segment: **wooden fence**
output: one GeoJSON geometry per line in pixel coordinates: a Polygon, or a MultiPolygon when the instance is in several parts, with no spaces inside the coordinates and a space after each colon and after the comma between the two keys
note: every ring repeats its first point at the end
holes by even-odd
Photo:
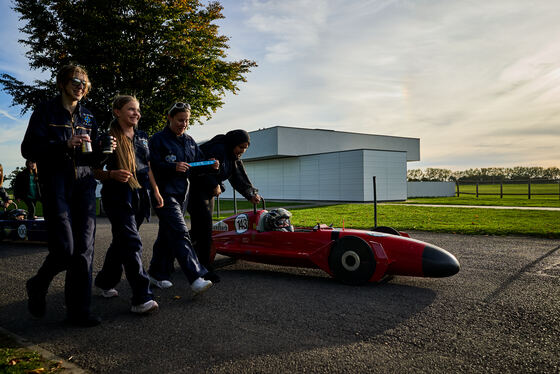
{"type": "Polygon", "coordinates": [[[510,195],[527,196],[528,200],[533,196],[557,196],[560,200],[560,180],[525,179],[527,180],[521,180],[501,181],[500,183],[480,181],[467,181],[465,180],[456,182],[456,196],[467,195],[476,195],[476,197],[487,195],[500,196],[500,198],[510,195]]]}

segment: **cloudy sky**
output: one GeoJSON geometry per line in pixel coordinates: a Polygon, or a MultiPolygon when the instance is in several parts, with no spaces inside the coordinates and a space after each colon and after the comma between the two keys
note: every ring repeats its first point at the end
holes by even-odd
{"type": "MultiPolygon", "coordinates": [[[[547,0],[460,0],[223,0],[225,20],[220,22],[221,33],[230,37],[230,59],[254,59],[259,65],[247,77],[238,94],[226,96],[225,105],[203,126],[194,126],[188,131],[198,141],[235,128],[253,130],[279,125],[420,138],[422,161],[409,163],[408,168],[438,167],[459,170],[473,167],[560,166],[560,2],[547,0]]],[[[18,45],[18,16],[10,8],[10,0],[1,0],[0,5],[0,70],[28,83],[41,74],[29,70],[22,46],[18,45]]],[[[24,163],[18,149],[30,114],[20,117],[18,107],[10,107],[10,98],[0,91],[0,162],[9,170],[24,163]]]]}

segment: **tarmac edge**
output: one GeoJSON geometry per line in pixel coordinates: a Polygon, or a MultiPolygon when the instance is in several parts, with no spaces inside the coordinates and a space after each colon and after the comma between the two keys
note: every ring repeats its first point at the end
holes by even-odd
{"type": "Polygon", "coordinates": [[[83,369],[75,364],[68,361],[57,356],[53,353],[25,339],[0,326],[0,334],[7,336],[14,340],[18,344],[27,349],[34,351],[38,353],[44,358],[48,360],[59,362],[61,363],[61,367],[65,370],[64,373],[75,374],[89,374],[89,372],[83,369]]]}

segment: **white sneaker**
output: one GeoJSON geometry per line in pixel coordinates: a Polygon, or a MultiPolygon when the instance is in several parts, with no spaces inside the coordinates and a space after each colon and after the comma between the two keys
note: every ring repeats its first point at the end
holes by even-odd
{"type": "Polygon", "coordinates": [[[213,284],[212,282],[199,277],[191,284],[191,288],[195,295],[200,294],[204,292],[210,288],[213,284]]]}
{"type": "Polygon", "coordinates": [[[119,294],[117,290],[113,288],[106,290],[99,288],[98,287],[100,295],[104,297],[104,298],[108,298],[117,297],[119,294]]]}
{"type": "Polygon", "coordinates": [[[139,305],[133,305],[131,308],[131,312],[138,314],[146,314],[153,311],[156,311],[159,307],[156,301],[152,300],[151,300],[139,305]]]}
{"type": "Polygon", "coordinates": [[[151,285],[152,285],[158,288],[163,289],[169,288],[173,286],[172,282],[165,280],[158,281],[158,280],[149,275],[148,276],[149,280],[151,285]]]}

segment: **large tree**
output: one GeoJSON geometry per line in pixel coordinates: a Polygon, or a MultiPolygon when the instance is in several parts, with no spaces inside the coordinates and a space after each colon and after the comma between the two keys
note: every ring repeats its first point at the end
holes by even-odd
{"type": "Polygon", "coordinates": [[[228,38],[220,34],[216,21],[223,18],[221,5],[216,1],[204,6],[199,0],[14,0],[14,8],[20,15],[24,25],[21,29],[29,38],[19,41],[29,48],[27,54],[32,68],[51,73],[49,79],[27,84],[7,74],[1,74],[0,83],[12,97],[13,104],[23,106],[22,114],[56,93],[54,78],[60,66],[70,63],[79,64],[87,70],[93,87],[86,100],[87,107],[93,111],[99,122],[108,123],[111,117],[110,104],[116,94],[134,94],[140,101],[143,116],[141,127],[151,133],[164,126],[166,109],[175,101],[188,101],[192,107],[192,118],[200,123],[223,105],[226,92],[238,92],[238,83],[246,81],[244,75],[257,64],[251,60],[227,61],[228,38]]]}

